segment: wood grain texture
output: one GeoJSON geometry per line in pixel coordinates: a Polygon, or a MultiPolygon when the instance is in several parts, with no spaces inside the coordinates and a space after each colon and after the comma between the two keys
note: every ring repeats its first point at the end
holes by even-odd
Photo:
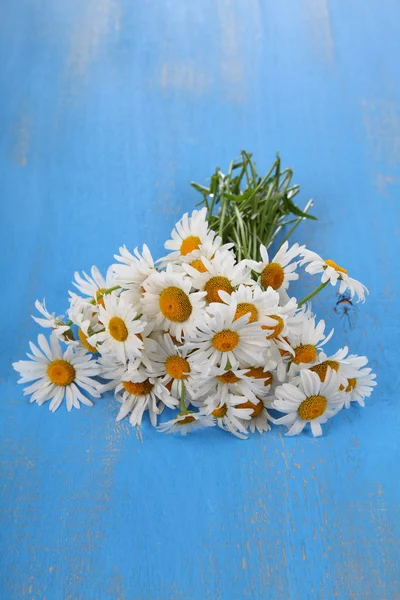
{"type": "Polygon", "coordinates": [[[398,265],[399,247],[400,136],[398,2],[319,0],[200,0],[196,2],[147,0],[16,0],[0,6],[0,161],[2,310],[1,361],[1,525],[2,549],[0,592],[1,600],[333,600],[391,600],[400,598],[399,539],[399,289],[398,265]],[[145,423],[141,432],[114,421],[118,409],[110,396],[98,402],[96,408],[67,413],[64,406],[55,415],[24,400],[10,362],[21,357],[38,330],[30,318],[35,299],[45,296],[52,311],[63,312],[74,269],[106,268],[120,244],[132,247],[148,241],[155,255],[161,255],[163,243],[177,218],[198,200],[188,181],[204,181],[218,163],[223,168],[243,147],[255,153],[260,169],[266,169],[279,149],[285,164],[294,167],[304,202],[314,196],[319,223],[304,225],[297,238],[344,265],[372,290],[367,303],[359,309],[357,329],[347,335],[333,311],[335,295],[326,289],[317,305],[320,315],[338,330],[331,350],[348,342],[355,353],[367,353],[380,382],[366,409],[344,411],[326,427],[323,439],[285,438],[280,430],[242,442],[213,429],[186,439],[160,436],[145,423]]]}

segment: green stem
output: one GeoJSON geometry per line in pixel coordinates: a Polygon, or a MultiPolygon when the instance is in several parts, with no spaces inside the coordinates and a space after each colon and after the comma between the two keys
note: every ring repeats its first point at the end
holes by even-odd
{"type": "Polygon", "coordinates": [[[180,412],[181,414],[185,414],[188,412],[186,406],[184,398],[185,398],[185,385],[183,381],[182,382],[181,394],[180,401],[180,412]]]}
{"type": "Polygon", "coordinates": [[[120,289],[121,286],[117,285],[115,286],[114,286],[105,290],[99,294],[98,294],[97,298],[92,300],[90,303],[94,305],[98,303],[98,302],[103,296],[108,294],[118,289],[120,289]]]}
{"type": "Polygon", "coordinates": [[[322,283],[318,286],[309,294],[298,303],[298,307],[300,307],[301,306],[307,302],[316,295],[323,289],[326,287],[329,282],[329,280],[324,283],[322,283]]]}

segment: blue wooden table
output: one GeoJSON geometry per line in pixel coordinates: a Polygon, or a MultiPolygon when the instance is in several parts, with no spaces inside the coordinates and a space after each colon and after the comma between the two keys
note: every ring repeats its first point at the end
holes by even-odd
{"type": "Polygon", "coordinates": [[[400,48],[398,30],[400,11],[398,1],[314,0],[201,0],[197,2],[144,0],[15,0],[0,7],[0,59],[1,337],[1,600],[299,600],[318,599],[391,600],[400,598],[399,539],[399,336],[400,48]],[[332,350],[348,342],[354,352],[368,355],[380,383],[364,409],[344,411],[325,428],[324,438],[285,438],[281,429],[243,442],[214,429],[182,439],[161,435],[145,423],[141,433],[115,420],[118,408],[109,396],[90,409],[52,414],[45,407],[29,406],[10,364],[22,357],[39,330],[30,317],[35,299],[44,297],[57,315],[65,310],[73,272],[95,264],[104,269],[123,242],[131,248],[147,241],[157,257],[175,221],[198,200],[188,181],[204,182],[217,164],[223,168],[244,148],[254,153],[261,171],[267,169],[279,149],[284,164],[295,168],[295,181],[301,184],[301,205],[313,196],[319,221],[299,227],[297,239],[345,266],[371,289],[371,296],[358,312],[357,329],[347,334],[334,312],[335,292],[326,289],[315,307],[337,332],[332,350]]]}

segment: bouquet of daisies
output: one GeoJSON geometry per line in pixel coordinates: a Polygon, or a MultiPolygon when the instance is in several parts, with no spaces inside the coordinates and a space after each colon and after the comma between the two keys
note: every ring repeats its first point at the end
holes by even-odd
{"type": "Polygon", "coordinates": [[[250,432],[271,430],[271,423],[287,426],[287,435],[297,435],[309,423],[314,436],[322,435],[321,425],[353,401],[362,405],[376,383],[366,357],[349,354],[347,346],[328,356],[322,349],[334,332],[326,332],[325,323],[313,314],[310,299],[327,285],[338,286],[338,292],[350,306],[355,299],[363,301],[368,290],[342,267],[297,243],[289,246],[289,238],[300,222],[309,216],[311,200],[302,211],[292,202],[299,189],[291,184],[292,172],[288,169],[282,171],[279,156],[266,176],[260,177],[250,154],[243,151],[239,159],[231,163],[227,175],[217,169],[211,178],[209,187],[192,184],[202,195],[202,208],[182,216],[165,244],[168,254],[155,262],[147,245],[131,252],[123,245],[104,278],[94,265],[90,275],[76,273],[73,284],[79,293],[69,292],[68,318],[49,313],[44,301],[34,303],[40,316],[32,317],[40,326],[52,330],[48,340],[41,332],[36,345],[30,342],[29,360],[12,364],[21,376],[19,383],[29,383],[23,392],[40,405],[48,401],[51,412],[57,410],[64,401],[68,410],[93,403],[87,396],[97,398],[111,390],[120,405],[117,420],[128,418],[132,426],[141,426],[145,414],[159,431],[185,434],[194,429],[216,425],[240,438],[246,438],[250,432]],[[302,300],[290,295],[290,286],[302,270],[317,277],[317,287],[302,300]],[[166,406],[175,412],[169,420],[160,423],[160,416],[166,406]],[[287,235],[276,245],[278,233],[287,235]],[[269,248],[274,242],[276,247],[272,254],[269,248]]]}

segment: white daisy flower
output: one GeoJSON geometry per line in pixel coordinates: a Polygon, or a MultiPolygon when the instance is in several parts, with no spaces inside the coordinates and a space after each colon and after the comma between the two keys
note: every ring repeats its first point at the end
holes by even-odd
{"type": "Polygon", "coordinates": [[[351,299],[356,295],[359,301],[365,302],[365,294],[369,294],[368,289],[360,282],[348,276],[348,270],[340,266],[330,259],[323,259],[316,253],[305,248],[301,253],[302,258],[299,265],[307,265],[304,270],[312,275],[322,273],[321,283],[325,283],[329,281],[334,287],[340,281],[339,294],[343,294],[348,289],[351,299]]]}
{"type": "Polygon", "coordinates": [[[202,272],[199,267],[187,264],[182,265],[185,270],[191,278],[193,288],[202,291],[206,292],[206,298],[209,303],[222,303],[220,291],[225,291],[229,296],[239,284],[252,284],[251,273],[245,261],[236,264],[236,260],[233,253],[229,253],[221,254],[218,250],[209,261],[205,256],[200,259],[206,270],[202,272]]]}
{"type": "Polygon", "coordinates": [[[168,389],[174,398],[180,399],[182,394],[187,389],[190,393],[190,388],[193,382],[194,371],[207,365],[195,365],[194,362],[186,348],[176,346],[169,333],[162,335],[156,335],[155,339],[147,338],[144,342],[143,361],[151,374],[160,378],[161,383],[168,389]]]}
{"type": "Polygon", "coordinates": [[[207,269],[203,261],[203,256],[207,261],[212,261],[217,251],[222,261],[225,260],[227,256],[233,253],[232,248],[235,244],[231,243],[222,245],[222,238],[216,235],[214,239],[210,238],[200,245],[198,249],[191,252],[187,260],[182,259],[176,264],[180,265],[182,269],[186,269],[186,264],[188,264],[194,269],[201,273],[205,273],[207,269]]]}
{"type": "Polygon", "coordinates": [[[192,335],[195,331],[195,322],[201,317],[204,304],[204,292],[191,293],[191,282],[188,277],[167,269],[167,272],[155,273],[148,278],[144,284],[145,290],[142,303],[143,312],[154,325],[154,329],[167,331],[180,342],[183,336],[192,335]]]}
{"type": "Polygon", "coordinates": [[[174,229],[171,234],[172,239],[166,241],[165,248],[172,251],[168,255],[160,260],[164,266],[169,262],[183,261],[189,262],[197,258],[195,253],[200,247],[208,242],[213,242],[216,236],[215,232],[210,231],[208,227],[207,217],[207,209],[205,207],[200,210],[194,210],[190,217],[187,212],[183,216],[176,224],[174,229]]]}
{"type": "Polygon", "coordinates": [[[92,266],[91,271],[91,277],[86,272],[82,272],[83,277],[77,272],[74,273],[75,280],[73,284],[82,294],[95,300],[97,303],[102,304],[102,295],[105,290],[116,286],[112,266],[109,267],[107,271],[106,278],[104,278],[96,266],[92,266]]]}
{"type": "Polygon", "coordinates": [[[174,433],[180,433],[181,435],[185,435],[191,431],[202,428],[214,426],[215,422],[211,416],[207,416],[201,413],[195,413],[191,411],[186,411],[185,413],[180,413],[173,419],[167,422],[160,424],[157,428],[159,431],[167,434],[174,433]]]}
{"type": "Polygon", "coordinates": [[[144,244],[141,254],[136,247],[133,254],[129,252],[125,245],[119,248],[120,255],[114,255],[114,258],[123,264],[116,264],[112,265],[116,284],[128,291],[127,297],[131,303],[135,306],[136,310],[139,310],[141,297],[144,291],[143,286],[144,281],[156,270],[152,256],[148,247],[144,244]]]}
{"type": "Polygon", "coordinates": [[[271,407],[271,399],[267,397],[265,398],[258,398],[257,403],[250,402],[247,398],[243,398],[243,402],[235,406],[238,409],[251,409],[250,419],[241,421],[242,425],[253,433],[257,430],[260,434],[271,429],[269,422],[273,420],[267,409],[271,407]]]}
{"type": "Polygon", "coordinates": [[[178,405],[178,401],[172,397],[167,389],[162,384],[158,378],[151,376],[143,367],[138,369],[130,366],[123,375],[123,380],[115,387],[115,396],[122,404],[116,420],[118,421],[124,418],[130,413],[129,421],[132,426],[140,426],[145,410],[149,411],[150,420],[152,425],[156,427],[157,421],[157,416],[164,410],[164,405],[173,408],[178,405]]]}
{"type": "Polygon", "coordinates": [[[39,313],[43,315],[44,318],[37,317],[32,315],[33,320],[44,328],[51,328],[56,334],[58,338],[65,340],[65,336],[66,332],[70,330],[70,325],[66,325],[63,320],[65,315],[56,316],[55,313],[49,313],[46,307],[45,300],[44,298],[42,303],[38,300],[35,301],[35,307],[39,313]]]}
{"type": "Polygon", "coordinates": [[[99,318],[105,329],[90,336],[87,341],[102,354],[110,353],[115,355],[119,361],[123,362],[141,355],[141,350],[143,346],[141,335],[146,325],[144,321],[138,319],[136,311],[125,301],[124,297],[119,297],[113,294],[104,296],[104,306],[99,306],[99,318]]]}
{"type": "MultiPolygon", "coordinates": [[[[263,328],[274,329],[276,322],[274,317],[268,316],[275,314],[279,309],[279,294],[271,288],[264,291],[257,285],[245,285],[241,284],[235,292],[230,295],[224,291],[220,291],[219,294],[222,302],[228,305],[235,301],[237,305],[235,316],[235,320],[247,314],[249,322],[259,322],[263,328]]],[[[209,311],[213,311],[213,305],[209,307],[209,311]]],[[[218,309],[218,305],[214,308],[218,309]]]]}
{"type": "Polygon", "coordinates": [[[328,356],[323,352],[319,353],[316,363],[311,367],[309,367],[309,370],[318,374],[322,382],[324,382],[329,368],[335,371],[337,375],[339,385],[343,385],[347,388],[349,378],[353,377],[357,373],[356,369],[352,364],[350,357],[347,357],[348,351],[348,347],[341,348],[335,354],[328,356]]]}
{"type": "Polygon", "coordinates": [[[262,351],[267,345],[265,334],[258,322],[249,324],[247,314],[235,320],[237,304],[234,300],[229,306],[221,304],[219,309],[211,316],[204,313],[202,319],[196,323],[197,330],[196,335],[186,345],[189,349],[194,349],[192,356],[194,360],[203,362],[208,361],[210,366],[219,366],[222,370],[228,367],[234,369],[239,367],[241,360],[249,364],[259,363],[262,359],[262,351]]]}
{"type": "Polygon", "coordinates": [[[98,391],[99,385],[93,378],[99,374],[100,370],[96,362],[83,350],[76,350],[70,345],[63,353],[55,332],[50,335],[50,344],[42,333],[38,335],[38,347],[30,341],[31,354],[27,354],[31,361],[20,361],[13,363],[14,369],[21,374],[21,378],[18,383],[25,383],[33,381],[35,382],[24,389],[24,395],[32,394],[30,402],[36,402],[40,405],[50,400],[49,409],[53,412],[59,408],[65,396],[67,409],[69,412],[73,407],[80,408],[80,402],[91,407],[93,403],[80,391],[79,387],[95,398],[101,397],[98,391]]]}
{"type": "Polygon", "coordinates": [[[210,368],[207,363],[204,363],[203,372],[193,377],[190,390],[192,398],[192,403],[197,406],[203,403],[212,402],[218,404],[219,400],[228,392],[234,396],[238,395],[245,396],[254,403],[258,403],[258,396],[264,396],[268,393],[270,385],[272,381],[272,375],[270,371],[264,371],[262,367],[256,367],[250,368],[225,370],[215,366],[210,368]]]}
{"type": "Polygon", "coordinates": [[[282,418],[274,419],[273,423],[287,425],[288,429],[286,435],[291,436],[297,435],[303,430],[307,423],[310,423],[312,433],[315,438],[322,435],[321,424],[325,423],[343,407],[344,395],[339,389],[338,377],[335,371],[328,367],[327,374],[323,382],[317,374],[305,369],[301,371],[299,380],[296,385],[286,383],[278,387],[275,392],[276,398],[273,402],[273,408],[285,414],[282,418]]]}
{"type": "Polygon", "coordinates": [[[319,349],[329,341],[333,334],[333,329],[326,337],[324,333],[325,329],[325,323],[322,319],[316,325],[314,316],[307,318],[305,314],[302,323],[302,330],[300,334],[290,335],[289,342],[286,346],[282,343],[278,344],[284,350],[288,350],[293,356],[292,361],[295,365],[308,364],[312,364],[316,361],[319,349]]]}
{"type": "Polygon", "coordinates": [[[365,405],[364,399],[370,396],[377,382],[375,381],[376,377],[371,368],[363,368],[369,362],[366,356],[349,355],[347,360],[349,361],[350,367],[354,369],[351,377],[347,377],[347,382],[342,385],[342,389],[346,392],[344,400],[346,409],[350,407],[350,403],[354,401],[364,407],[365,405]]]}
{"type": "Polygon", "coordinates": [[[237,396],[229,392],[227,386],[222,389],[222,393],[217,397],[208,398],[203,409],[204,414],[213,416],[217,425],[224,430],[229,432],[242,439],[247,439],[247,430],[242,424],[242,420],[250,419],[254,411],[254,408],[237,408],[238,405],[243,404],[243,396],[237,396]]]}
{"type": "Polygon", "coordinates": [[[268,251],[264,245],[259,246],[262,259],[260,262],[249,260],[246,261],[252,270],[260,274],[259,283],[265,289],[270,287],[279,292],[282,299],[287,300],[286,292],[290,281],[296,280],[300,277],[295,271],[298,261],[292,262],[300,253],[304,247],[295,242],[289,249],[289,244],[287,240],[270,261],[268,251]]]}

